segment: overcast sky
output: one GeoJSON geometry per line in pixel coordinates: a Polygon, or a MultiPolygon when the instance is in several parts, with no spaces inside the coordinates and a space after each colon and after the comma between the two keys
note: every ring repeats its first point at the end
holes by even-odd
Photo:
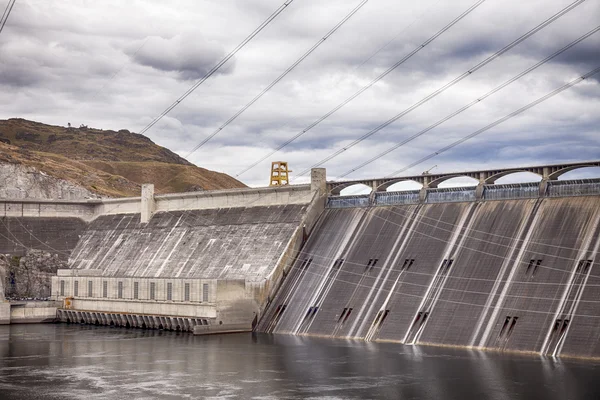
{"type": "MultiPolygon", "coordinates": [[[[283,0],[66,1],[17,0],[0,38],[0,119],[19,117],[51,124],[140,131],[218,62],[282,4],[283,0]]],[[[403,57],[469,7],[476,0],[427,0],[419,1],[371,0],[306,60],[221,133],[189,158],[197,165],[235,175],[322,116],[403,57]]],[[[267,185],[270,161],[287,160],[292,170],[300,172],[430,94],[572,2],[568,0],[487,0],[470,14],[366,92],[279,153],[237,178],[250,185],[267,185]]],[[[219,71],[147,133],[152,140],[184,156],[278,76],[355,7],[361,0],[296,0],[219,71]]],[[[435,172],[600,159],[600,74],[455,148],[406,172],[417,174],[438,164],[435,172]]],[[[391,125],[324,165],[331,180],[474,100],[600,24],[600,0],[588,0],[513,49],[391,125]]],[[[600,66],[600,31],[512,84],[412,142],[346,177],[351,178],[385,176],[533,101],[569,81],[600,66]]],[[[1,10],[8,1],[0,0],[1,10]]]]}

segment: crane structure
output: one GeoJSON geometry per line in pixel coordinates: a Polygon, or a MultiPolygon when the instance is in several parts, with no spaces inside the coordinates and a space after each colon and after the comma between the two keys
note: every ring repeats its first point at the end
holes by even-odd
{"type": "Polygon", "coordinates": [[[289,173],[293,171],[288,169],[288,163],[284,161],[274,161],[271,166],[271,170],[270,181],[269,186],[283,186],[289,184],[289,173]]]}

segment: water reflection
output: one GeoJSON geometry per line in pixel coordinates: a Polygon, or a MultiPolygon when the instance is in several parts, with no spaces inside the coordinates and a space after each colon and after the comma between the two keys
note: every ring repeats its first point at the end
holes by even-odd
{"type": "Polygon", "coordinates": [[[600,367],[597,363],[447,349],[380,343],[368,343],[303,337],[238,334],[234,335],[199,337],[173,332],[130,330],[102,327],[71,325],[17,325],[0,327],[0,399],[164,398],[347,399],[383,398],[396,399],[566,399],[600,399],[600,385],[596,382],[600,367]]]}

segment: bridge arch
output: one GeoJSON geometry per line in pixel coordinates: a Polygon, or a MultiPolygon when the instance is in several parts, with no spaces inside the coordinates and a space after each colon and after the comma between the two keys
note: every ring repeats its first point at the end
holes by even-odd
{"type": "Polygon", "coordinates": [[[388,191],[394,191],[411,190],[420,189],[423,187],[423,183],[415,179],[405,178],[399,178],[395,179],[392,179],[381,184],[375,190],[379,192],[388,191]],[[400,184],[410,184],[416,186],[413,188],[408,188],[396,189],[398,188],[390,189],[395,186],[400,184]]]}
{"type": "MultiPolygon", "coordinates": [[[[476,178],[473,177],[466,174],[458,173],[457,174],[453,174],[445,175],[438,177],[429,182],[428,187],[431,188],[435,188],[439,187],[440,184],[454,178],[470,178],[477,181],[473,186],[477,185],[478,182],[476,178]]],[[[470,186],[472,185],[468,185],[466,186],[470,186]]]]}
{"type": "Polygon", "coordinates": [[[369,194],[372,192],[373,188],[365,183],[356,182],[346,185],[342,185],[332,189],[331,194],[335,194],[343,196],[359,195],[364,194],[369,194]]]}
{"type": "Polygon", "coordinates": [[[519,174],[524,173],[537,175],[540,181],[542,179],[542,175],[539,173],[530,170],[524,169],[515,169],[513,170],[506,170],[490,176],[483,182],[486,184],[492,184],[496,183],[497,180],[513,174],[519,174]]]}
{"type": "MultiPolygon", "coordinates": [[[[565,174],[576,170],[583,169],[588,169],[596,171],[600,171],[600,167],[600,163],[595,163],[593,164],[585,164],[573,166],[571,166],[558,170],[550,174],[549,177],[550,180],[554,180],[559,179],[559,177],[565,174]]],[[[600,172],[596,174],[599,178],[600,176],[600,172]]]]}

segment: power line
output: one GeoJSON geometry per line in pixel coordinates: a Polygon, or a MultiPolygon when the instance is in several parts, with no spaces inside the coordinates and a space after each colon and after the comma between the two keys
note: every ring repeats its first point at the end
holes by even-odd
{"type": "Polygon", "coordinates": [[[17,0],[9,0],[9,1],[5,9],[1,18],[0,19],[0,33],[1,33],[6,23],[14,5],[16,1],[17,0]]]}
{"type": "Polygon", "coordinates": [[[295,0],[287,0],[277,9],[262,23],[227,55],[198,81],[191,86],[188,90],[151,122],[138,133],[142,134],[146,132],[178,105],[196,89],[216,72],[229,60],[280,14],[295,0]]]}
{"type": "Polygon", "coordinates": [[[378,126],[347,145],[296,175],[296,177],[304,175],[314,168],[320,166],[360,143],[404,116],[427,102],[472,74],[533,35],[587,0],[577,0],[518,38],[471,68],[419,101],[378,126]]]}
{"type": "Polygon", "coordinates": [[[184,158],[187,158],[209,141],[244,112],[264,95],[313,52],[327,39],[332,35],[361,8],[366,4],[368,0],[364,0],[356,7],[315,44],[288,68],[277,78],[237,112],[211,134],[192,149],[184,158]]]}
{"type": "Polygon", "coordinates": [[[563,91],[588,78],[600,72],[600,67],[599,67],[575,79],[540,98],[513,112],[476,131],[429,155],[424,157],[417,161],[401,169],[394,172],[391,176],[397,175],[421,163],[447,151],[465,142],[490,129],[502,123],[511,118],[516,116],[563,91]]]}
{"type": "Polygon", "coordinates": [[[426,128],[396,144],[354,168],[338,176],[340,179],[364,167],[404,145],[419,137],[438,126],[447,121],[499,91],[517,80],[531,72],[539,67],[590,36],[600,31],[600,25],[584,35],[525,70],[516,76],[503,83],[475,100],[436,122],[426,128]]]}
{"type": "Polygon", "coordinates": [[[439,37],[485,1],[486,0],[479,0],[440,30],[393,65],[377,77],[327,113],[309,125],[301,131],[265,156],[238,173],[235,177],[238,177],[256,166],[290,144],[342,108],[371,87],[429,44],[439,37]]]}

